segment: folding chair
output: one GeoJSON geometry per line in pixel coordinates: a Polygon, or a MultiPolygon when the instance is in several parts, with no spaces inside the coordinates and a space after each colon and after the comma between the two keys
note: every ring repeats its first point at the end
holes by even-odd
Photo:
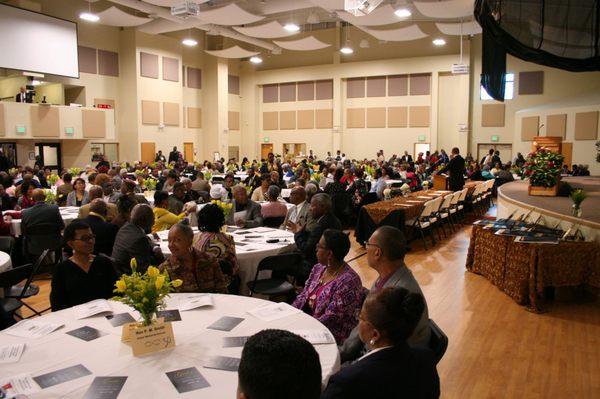
{"type": "MultiPolygon", "coordinates": [[[[7,291],[14,285],[29,277],[32,273],[33,268],[33,264],[27,264],[25,265],[13,268],[0,273],[0,287],[6,291],[7,291]]],[[[0,299],[0,307],[11,317],[17,316],[22,319],[22,317],[15,312],[25,305],[20,299],[10,297],[6,296],[0,299]]]]}
{"type": "Polygon", "coordinates": [[[441,329],[433,320],[429,319],[429,324],[431,332],[429,344],[429,348],[433,351],[435,358],[437,364],[441,360],[445,353],[447,349],[448,345],[448,338],[444,332],[441,329]]]}
{"type": "Polygon", "coordinates": [[[32,311],[35,315],[40,316],[45,312],[50,310],[50,307],[40,311],[38,311],[23,301],[23,300],[39,294],[39,287],[31,283],[39,270],[45,258],[49,255],[50,249],[45,249],[33,265],[31,272],[26,278],[24,286],[16,285],[25,278],[23,278],[17,281],[11,286],[5,289],[5,298],[15,300],[32,311]]]}
{"type": "Polygon", "coordinates": [[[296,276],[300,269],[303,261],[302,255],[297,252],[293,252],[266,257],[261,260],[258,265],[254,280],[247,283],[251,296],[255,293],[268,296],[286,296],[290,299],[295,292],[294,285],[288,281],[287,276],[296,276]],[[261,271],[271,271],[271,278],[259,279],[259,275],[261,271]]]}
{"type": "Polygon", "coordinates": [[[14,237],[7,236],[4,236],[0,237],[0,251],[7,253],[12,259],[12,253],[14,248],[15,242],[15,241],[14,237]]]}
{"type": "Polygon", "coordinates": [[[448,224],[450,231],[454,231],[450,217],[450,210],[451,202],[454,194],[447,194],[443,199],[440,205],[437,215],[439,218],[440,225],[446,238],[446,232],[444,226],[444,220],[446,220],[448,224]]]}
{"type": "Polygon", "coordinates": [[[435,246],[435,240],[432,225],[437,219],[432,216],[432,206],[435,200],[430,200],[425,203],[420,215],[414,218],[406,220],[405,223],[406,225],[411,227],[412,233],[412,238],[414,240],[415,230],[418,229],[422,239],[424,246],[426,250],[428,249],[424,234],[424,230],[429,229],[431,235],[432,245],[435,246]]]}

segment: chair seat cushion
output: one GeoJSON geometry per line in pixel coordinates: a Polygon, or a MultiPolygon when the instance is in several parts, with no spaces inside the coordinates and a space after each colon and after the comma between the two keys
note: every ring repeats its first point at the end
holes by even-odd
{"type": "MultiPolygon", "coordinates": [[[[254,288],[253,292],[266,295],[277,295],[289,293],[294,291],[294,286],[287,281],[283,279],[274,278],[272,279],[265,279],[257,280],[254,288]]],[[[255,282],[248,282],[247,285],[250,290],[252,290],[253,284],[255,282]]]]}

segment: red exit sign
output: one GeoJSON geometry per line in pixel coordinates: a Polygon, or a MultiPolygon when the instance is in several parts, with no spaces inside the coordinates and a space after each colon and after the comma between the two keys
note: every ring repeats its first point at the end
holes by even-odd
{"type": "Polygon", "coordinates": [[[96,108],[108,109],[112,109],[112,106],[109,104],[98,104],[97,103],[96,108]]]}

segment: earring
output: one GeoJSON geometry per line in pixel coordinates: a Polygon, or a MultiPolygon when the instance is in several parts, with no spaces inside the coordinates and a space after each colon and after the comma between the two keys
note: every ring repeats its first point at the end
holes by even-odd
{"type": "Polygon", "coordinates": [[[373,339],[372,338],[369,342],[369,345],[372,346],[375,344],[375,340],[373,339]]]}

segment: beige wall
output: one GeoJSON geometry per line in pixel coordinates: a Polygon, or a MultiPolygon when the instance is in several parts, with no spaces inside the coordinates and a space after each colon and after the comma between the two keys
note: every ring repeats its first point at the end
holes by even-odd
{"type": "Polygon", "coordinates": [[[46,103],[51,104],[60,105],[64,105],[64,88],[62,84],[58,83],[54,83],[50,84],[47,84],[36,86],[36,102],[41,103],[46,96],[46,103]]]}

